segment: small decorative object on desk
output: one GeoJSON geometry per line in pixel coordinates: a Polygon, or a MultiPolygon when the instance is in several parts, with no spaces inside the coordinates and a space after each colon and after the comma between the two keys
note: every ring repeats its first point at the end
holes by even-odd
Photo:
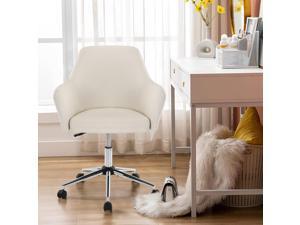
{"type": "MultiPolygon", "coordinates": [[[[210,12],[212,11],[212,6],[215,2],[212,0],[185,0],[185,2],[191,2],[194,6],[196,11],[199,12],[202,21],[205,26],[206,30],[206,39],[201,41],[196,47],[196,51],[198,56],[202,58],[215,58],[216,53],[216,49],[215,48],[217,44],[215,41],[211,40],[211,27],[210,27],[212,20],[216,18],[215,16],[212,17],[210,12]]],[[[225,8],[221,5],[217,4],[216,10],[218,14],[225,14],[225,8]]]]}
{"type": "Polygon", "coordinates": [[[216,48],[216,56],[217,64],[222,68],[253,68],[258,67],[259,63],[259,38],[260,34],[257,29],[257,25],[261,19],[257,17],[247,17],[246,31],[240,31],[238,35],[233,35],[232,37],[228,37],[227,42],[229,45],[224,48],[224,43],[226,42],[225,37],[228,35],[222,35],[220,43],[216,48]]]}
{"type": "Polygon", "coordinates": [[[238,36],[236,35],[232,35],[231,42],[230,43],[230,47],[233,48],[237,48],[238,44],[238,36]]]}
{"type": "Polygon", "coordinates": [[[226,48],[228,45],[228,38],[227,34],[223,34],[222,33],[220,42],[219,47],[222,48],[226,48]]]}
{"type": "Polygon", "coordinates": [[[177,197],[178,193],[177,184],[176,180],[173,176],[169,176],[165,178],[164,185],[161,194],[161,200],[164,202],[169,201],[177,197]]]}

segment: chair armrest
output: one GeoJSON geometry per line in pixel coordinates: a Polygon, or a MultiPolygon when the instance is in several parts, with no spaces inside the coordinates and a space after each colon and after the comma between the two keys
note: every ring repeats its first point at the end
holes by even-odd
{"type": "Polygon", "coordinates": [[[66,82],[57,87],[54,93],[54,100],[58,113],[61,125],[63,129],[69,131],[70,128],[69,123],[70,119],[75,115],[81,111],[82,111],[82,106],[80,103],[78,95],[75,89],[70,81],[66,81],[66,82]]]}
{"type": "Polygon", "coordinates": [[[150,132],[152,133],[151,137],[156,129],[157,129],[162,112],[165,100],[165,93],[162,87],[155,83],[156,82],[152,82],[144,89],[141,101],[142,101],[142,111],[150,120],[150,132]]]}

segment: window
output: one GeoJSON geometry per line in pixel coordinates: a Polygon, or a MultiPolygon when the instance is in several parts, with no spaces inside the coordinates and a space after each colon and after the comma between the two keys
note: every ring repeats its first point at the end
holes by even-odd
{"type": "Polygon", "coordinates": [[[144,58],[146,66],[153,80],[167,88],[169,68],[169,57],[178,55],[184,45],[180,41],[183,34],[180,19],[180,7],[183,7],[185,1],[179,0],[68,0],[44,0],[40,1],[39,52],[39,105],[53,105],[53,90],[69,76],[75,63],[78,52],[82,47],[92,45],[129,45],[137,47],[144,58]]]}
{"type": "Polygon", "coordinates": [[[38,39],[39,45],[38,49],[39,53],[39,105],[48,105],[53,104],[52,95],[53,95],[53,91],[63,80],[63,59],[62,24],[62,17],[61,0],[44,0],[39,2],[39,41],[38,39]]]}

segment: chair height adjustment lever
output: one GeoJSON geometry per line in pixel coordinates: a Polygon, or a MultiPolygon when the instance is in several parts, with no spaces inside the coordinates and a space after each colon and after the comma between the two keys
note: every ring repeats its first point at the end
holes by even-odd
{"type": "Polygon", "coordinates": [[[75,137],[76,137],[86,134],[84,133],[78,133],[73,135],[75,137]]]}

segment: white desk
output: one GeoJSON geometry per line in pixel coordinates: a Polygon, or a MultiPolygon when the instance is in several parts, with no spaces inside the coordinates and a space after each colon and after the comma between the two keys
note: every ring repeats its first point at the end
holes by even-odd
{"type": "Polygon", "coordinates": [[[171,59],[170,73],[171,93],[171,164],[173,169],[176,164],[176,153],[183,148],[175,146],[175,90],[183,97],[190,106],[190,140],[191,146],[187,148],[191,151],[191,192],[192,202],[191,213],[192,217],[196,217],[196,195],[205,194],[240,195],[249,195],[262,194],[262,189],[243,189],[221,190],[206,190],[196,191],[196,108],[217,107],[233,107],[256,106],[262,106],[263,102],[263,70],[259,68],[243,69],[221,69],[216,64],[215,59],[184,58],[180,59],[171,59]]]}

